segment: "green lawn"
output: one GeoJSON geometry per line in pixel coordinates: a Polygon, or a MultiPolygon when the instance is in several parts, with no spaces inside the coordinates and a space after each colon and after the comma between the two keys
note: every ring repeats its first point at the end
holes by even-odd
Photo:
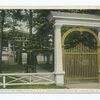
{"type": "MultiPolygon", "coordinates": [[[[36,84],[38,85],[18,85],[6,86],[6,89],[60,89],[61,87],[61,89],[65,87],[57,86],[55,84],[45,85],[40,85],[36,84]]],[[[2,73],[14,73],[21,72],[19,73],[25,72],[25,70],[24,66],[16,64],[11,64],[3,63],[2,66],[2,73]]],[[[53,65],[51,64],[44,64],[42,63],[37,65],[37,69],[41,71],[42,70],[47,70],[47,72],[52,72],[53,70],[53,65]]],[[[0,85],[0,89],[3,89],[2,85],[1,87],[0,85]]],[[[7,80],[10,80],[8,77],[7,80]]]]}
{"type": "MultiPolygon", "coordinates": [[[[6,86],[5,90],[6,89],[64,89],[66,87],[64,86],[56,86],[55,84],[45,85],[41,85],[38,84],[34,85],[22,85],[16,86],[18,85],[6,86]]],[[[0,85],[0,89],[4,89],[1,87],[0,85]]]]}
{"type": "Polygon", "coordinates": [[[46,70],[50,72],[54,71],[54,66],[51,64],[42,63],[37,65],[38,67],[37,68],[41,70],[46,70]]]}
{"type": "Polygon", "coordinates": [[[24,72],[25,70],[24,66],[16,64],[9,64],[3,63],[2,66],[2,72],[5,73],[11,73],[24,72]]]}
{"type": "MultiPolygon", "coordinates": [[[[20,73],[25,72],[25,66],[16,64],[15,62],[15,64],[11,64],[3,63],[2,66],[2,72],[5,73],[13,73],[22,72],[20,73]]],[[[53,70],[53,65],[52,64],[40,63],[42,64],[37,64],[37,70],[39,71],[43,70],[48,72],[52,72],[53,70]]]]}

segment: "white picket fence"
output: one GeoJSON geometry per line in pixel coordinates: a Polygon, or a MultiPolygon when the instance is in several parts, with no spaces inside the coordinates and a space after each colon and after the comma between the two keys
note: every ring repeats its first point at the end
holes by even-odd
{"type": "Polygon", "coordinates": [[[55,83],[54,74],[55,73],[8,73],[4,74],[0,74],[0,86],[3,86],[3,88],[6,88],[6,86],[11,85],[23,85],[38,84],[51,84],[55,83]]]}

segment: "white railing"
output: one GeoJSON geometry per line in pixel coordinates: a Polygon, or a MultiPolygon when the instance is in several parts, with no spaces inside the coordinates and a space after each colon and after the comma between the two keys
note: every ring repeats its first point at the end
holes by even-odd
{"type": "Polygon", "coordinates": [[[55,83],[54,77],[54,73],[8,73],[4,74],[0,74],[0,86],[3,86],[3,88],[6,88],[6,86],[11,85],[22,85],[37,84],[51,84],[55,83]]]}

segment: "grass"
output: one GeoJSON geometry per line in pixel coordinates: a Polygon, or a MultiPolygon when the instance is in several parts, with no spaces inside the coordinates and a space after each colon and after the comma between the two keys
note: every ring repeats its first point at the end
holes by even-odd
{"type": "MultiPolygon", "coordinates": [[[[25,72],[25,66],[21,65],[14,63],[16,64],[12,64],[2,63],[2,72],[5,73],[13,73],[22,72],[20,73],[25,72]]],[[[53,70],[54,69],[52,64],[40,63],[41,64],[37,64],[37,70],[41,70],[39,71],[44,70],[48,72],[52,72],[53,70]]]]}
{"type": "MultiPolygon", "coordinates": [[[[35,85],[18,85],[6,86],[6,89],[62,89],[66,87],[63,86],[57,86],[54,84],[47,85],[41,84],[42,85],[38,84],[37,84],[35,85]]],[[[2,66],[2,72],[5,73],[15,73],[20,72],[21,73],[25,71],[25,70],[24,66],[16,64],[11,64],[3,63],[2,66]]],[[[50,72],[54,71],[53,70],[53,65],[51,64],[38,64],[37,67],[37,69],[42,70],[46,70],[50,72]]],[[[2,85],[1,87],[0,85],[0,89],[3,89],[2,85]]],[[[7,81],[11,80],[9,78],[8,77],[7,81]]],[[[1,78],[0,80],[2,80],[1,78]]]]}
{"type": "Polygon", "coordinates": [[[52,64],[40,63],[42,64],[38,64],[38,69],[43,69],[51,72],[54,71],[54,68],[52,64]]]}
{"type": "MultiPolygon", "coordinates": [[[[64,86],[56,86],[55,84],[45,85],[43,84],[39,85],[41,84],[38,84],[34,85],[18,85],[6,86],[5,90],[6,89],[64,89],[66,87],[64,86]]],[[[0,89],[4,89],[1,87],[0,85],[0,89]]]]}
{"type": "Polygon", "coordinates": [[[9,64],[3,63],[2,66],[2,72],[5,73],[13,73],[20,72],[24,72],[25,70],[24,66],[16,64],[9,64]]]}

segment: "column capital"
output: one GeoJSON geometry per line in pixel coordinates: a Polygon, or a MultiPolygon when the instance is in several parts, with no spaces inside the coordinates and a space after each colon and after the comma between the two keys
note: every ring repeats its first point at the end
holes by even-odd
{"type": "Polygon", "coordinates": [[[55,22],[54,27],[55,28],[61,28],[62,26],[63,25],[57,24],[55,22]]]}

